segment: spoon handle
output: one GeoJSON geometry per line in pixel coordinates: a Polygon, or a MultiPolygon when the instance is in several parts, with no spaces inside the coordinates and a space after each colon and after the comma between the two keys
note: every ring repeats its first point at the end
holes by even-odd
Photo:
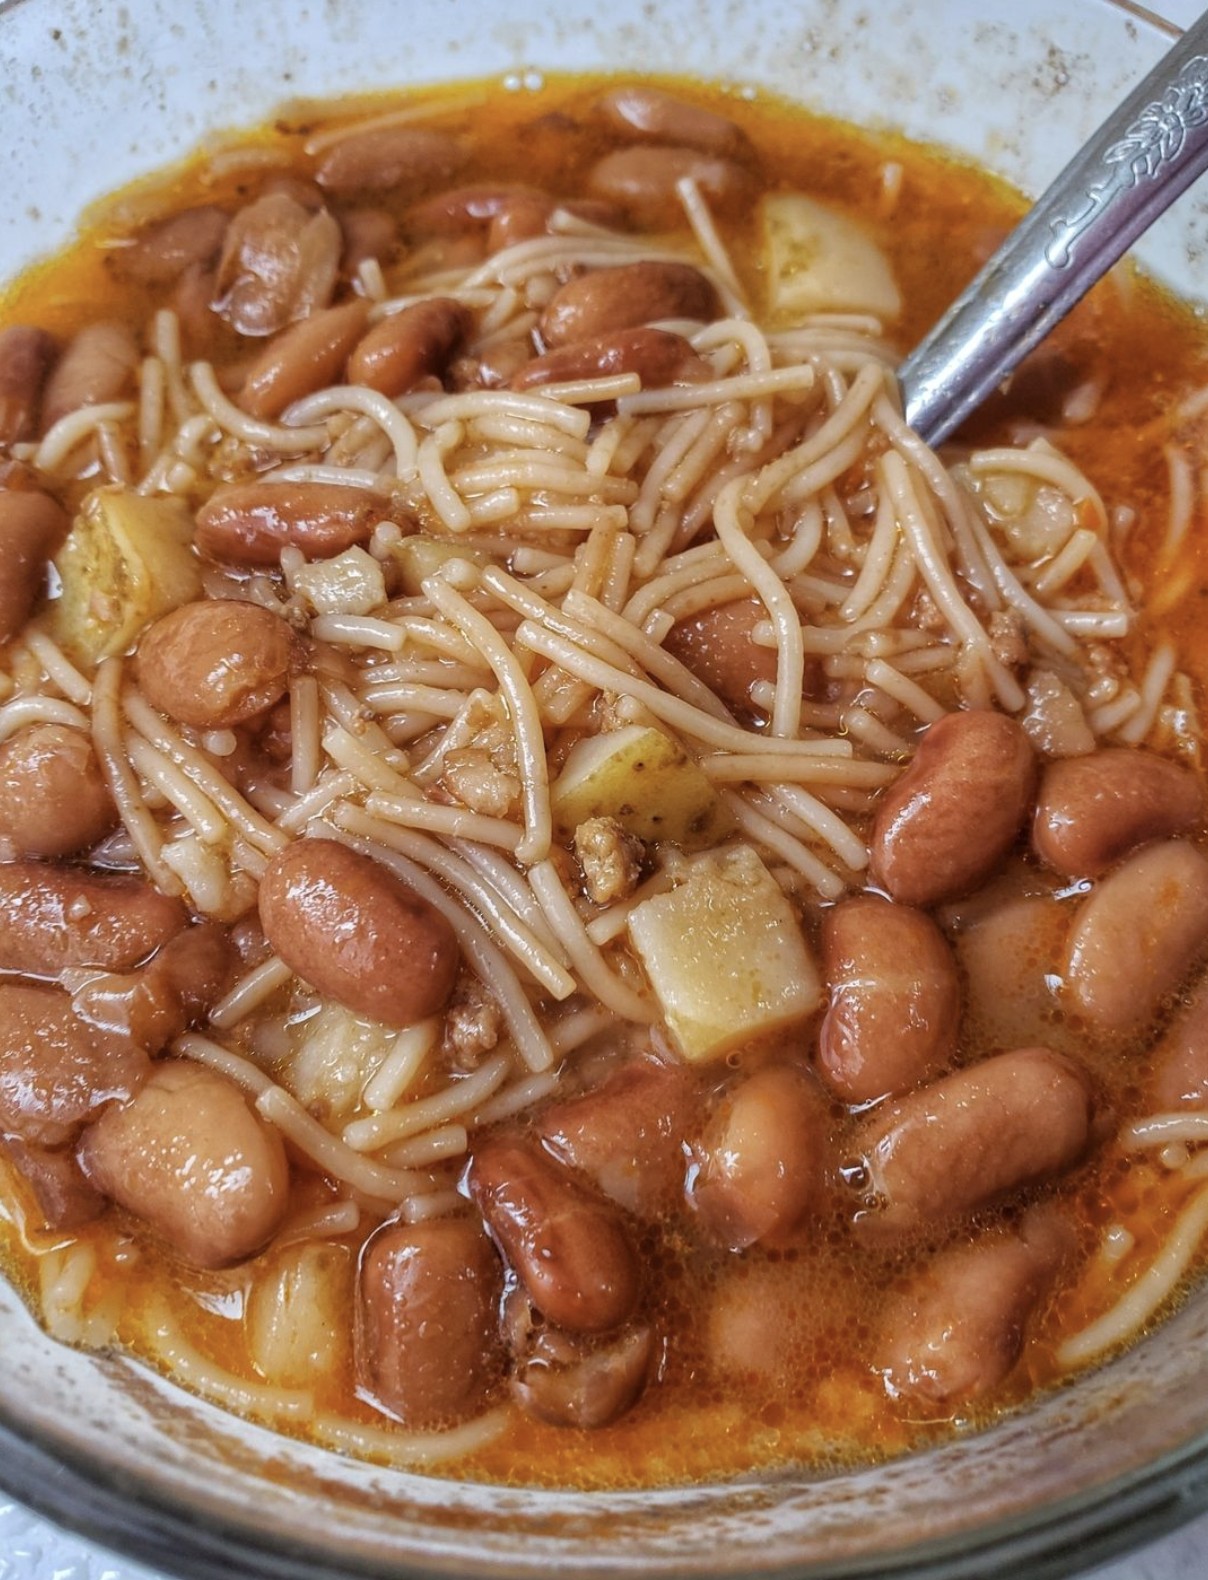
{"type": "Polygon", "coordinates": [[[1208,13],[1204,14],[1106,121],[1059,176],[959,298],[899,367],[906,420],[932,445],[949,436],[1170,204],[1208,167],[1208,13]]]}

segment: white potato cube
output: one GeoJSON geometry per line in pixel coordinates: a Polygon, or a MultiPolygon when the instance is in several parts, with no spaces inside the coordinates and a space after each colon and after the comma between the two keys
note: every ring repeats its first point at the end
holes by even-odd
{"type": "Polygon", "coordinates": [[[397,1031],[380,1023],[359,1018],[341,1006],[327,1003],[300,1027],[293,1053],[279,1075],[282,1082],[311,1113],[323,1119],[346,1119],[359,1105],[364,1087],[378,1069],[397,1038],[397,1031]]]}
{"type": "Polygon", "coordinates": [[[313,1388],[318,1381],[333,1378],[347,1362],[350,1336],[347,1311],[353,1277],[352,1256],[339,1244],[317,1242],[290,1246],[274,1259],[265,1259],[252,1287],[247,1303],[246,1328],[250,1354],[259,1373],[274,1385],[290,1388],[313,1388]]]}
{"type": "Polygon", "coordinates": [[[769,287],[769,310],[778,324],[797,322],[812,314],[830,312],[869,313],[886,322],[896,319],[902,310],[901,294],[885,254],[867,232],[849,217],[800,193],[786,193],[764,198],[761,208],[769,287]]]}
{"type": "Polygon", "coordinates": [[[693,1063],[712,1060],[753,1039],[764,1037],[811,1015],[821,1001],[821,978],[789,903],[755,851],[744,845],[695,859],[676,888],[636,905],[629,919],[629,937],[646,970],[669,1031],[683,1057],[693,1063]]]}

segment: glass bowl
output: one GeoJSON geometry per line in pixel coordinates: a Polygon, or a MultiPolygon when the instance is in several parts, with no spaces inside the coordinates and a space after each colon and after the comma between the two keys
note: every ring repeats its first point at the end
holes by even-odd
{"type": "MultiPolygon", "coordinates": [[[[68,1350],[44,1337],[13,1290],[0,1286],[0,1482],[39,1513],[180,1576],[332,1580],[348,1576],[731,1576],[1060,1576],[1140,1542],[1208,1505],[1208,1288],[1132,1352],[985,1432],[883,1465],[819,1478],[790,1473],[646,1494],[579,1494],[474,1486],[349,1461],[228,1417],[125,1358],[68,1350]]],[[[1091,0],[1056,7],[1042,0],[694,0],[560,0],[556,7],[525,0],[437,0],[404,10],[384,0],[132,0],[102,13],[88,0],[0,0],[0,131],[6,154],[0,225],[0,280],[62,242],[88,201],[184,153],[212,130],[257,122],[284,99],[471,76],[506,76],[523,92],[526,71],[661,68],[777,90],[822,111],[885,125],[974,156],[1027,190],[1038,190],[1169,42],[1170,30],[1135,6],[1091,0]]],[[[1195,294],[1208,214],[1193,194],[1146,239],[1146,260],[1180,289],[1195,294]]]]}

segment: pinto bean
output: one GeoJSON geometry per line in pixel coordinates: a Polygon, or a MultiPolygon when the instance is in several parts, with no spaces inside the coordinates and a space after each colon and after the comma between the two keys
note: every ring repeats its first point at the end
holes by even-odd
{"type": "Polygon", "coordinates": [[[588,172],[588,187],[593,194],[614,202],[640,225],[653,226],[671,224],[683,214],[676,185],[683,178],[692,178],[712,207],[723,213],[736,213],[752,203],[755,183],[749,172],[729,158],[704,153],[697,148],[674,146],[634,146],[607,154],[588,172]]]}
{"type": "Polygon", "coordinates": [[[72,1002],[77,1013],[91,1024],[126,1038],[151,1055],[157,1054],[217,1002],[230,981],[238,958],[225,928],[213,923],[203,923],[185,929],[167,942],[146,965],[131,973],[100,973],[75,991],[72,1002]]]}
{"type": "Polygon", "coordinates": [[[408,212],[407,223],[410,232],[423,236],[457,236],[486,227],[516,199],[543,204],[546,215],[556,200],[537,188],[517,183],[462,185],[447,189],[414,205],[408,212]]]}
{"type": "Polygon", "coordinates": [[[65,415],[91,404],[116,400],[129,394],[140,359],[137,343],[129,330],[119,323],[99,321],[87,325],[74,336],[55,366],[46,384],[42,406],[42,426],[45,431],[65,415]]]}
{"type": "Polygon", "coordinates": [[[0,981],[0,1131],[37,1145],[60,1146],[109,1103],[132,1098],[148,1076],[151,1067],[143,1050],[86,1023],[76,1014],[68,995],[55,987],[0,981]]]}
{"type": "Polygon", "coordinates": [[[111,1107],[83,1133],[78,1153],[85,1174],[97,1189],[149,1225],[186,1261],[201,1268],[221,1268],[244,1260],[263,1248],[280,1225],[288,1205],[289,1169],[280,1135],[255,1115],[242,1091],[225,1076],[198,1066],[168,1061],[158,1064],[138,1094],[124,1105],[111,1107]]]}
{"type": "Polygon", "coordinates": [[[1166,1031],[1153,1052],[1151,1085],[1153,1110],[1159,1112],[1186,1108],[1208,1108],[1208,975],[1204,975],[1177,1009],[1166,1031]]]}
{"type": "Polygon", "coordinates": [[[89,966],[104,970],[126,970],[152,954],[183,928],[187,918],[180,902],[163,894],[140,878],[92,872],[78,867],[55,866],[37,861],[19,860],[0,865],[0,970],[53,979],[68,967],[89,966]]]}
{"type": "Polygon", "coordinates": [[[425,1427],[451,1424],[479,1409],[500,1369],[497,1312],[503,1281],[499,1258],[482,1228],[468,1219],[451,1218],[413,1225],[387,1223],[367,1241],[361,1256],[355,1336],[356,1361],[359,1380],[379,1404],[408,1426],[425,1427]]]}
{"type": "Polygon", "coordinates": [[[817,1091],[804,1073],[786,1065],[770,1065],[744,1078],[728,1091],[697,1149],[701,1166],[692,1191],[693,1203],[711,1233],[734,1251],[758,1243],[773,1243],[794,1227],[814,1202],[822,1184],[823,1116],[817,1091]]]}
{"type": "Polygon", "coordinates": [[[926,913],[871,895],[857,895],[829,909],[823,917],[823,961],[831,999],[819,1036],[819,1071],[832,1090],[846,1102],[855,1104],[898,1095],[938,1075],[954,1053],[960,1013],[960,986],[953,954],[943,934],[926,913]]]}
{"type": "Polygon", "coordinates": [[[405,125],[350,132],[324,152],[315,172],[317,182],[325,191],[341,199],[353,199],[370,194],[392,193],[405,201],[416,198],[452,177],[465,161],[466,154],[456,138],[439,130],[405,125]]]}
{"type": "Polygon", "coordinates": [[[349,279],[355,278],[362,264],[371,260],[383,263],[390,261],[395,255],[398,247],[398,234],[395,220],[386,210],[367,207],[347,211],[339,216],[344,243],[340,266],[342,274],[349,279]]]}
{"type": "Polygon", "coordinates": [[[636,84],[627,84],[604,93],[597,103],[596,110],[615,131],[661,143],[689,147],[728,158],[742,158],[750,153],[751,145],[745,133],[733,122],[714,112],[678,99],[658,89],[636,84]]]}
{"type": "Polygon", "coordinates": [[[84,730],[57,724],[29,724],[0,745],[0,835],[19,855],[48,858],[74,854],[93,845],[114,827],[118,816],[92,747],[91,737],[84,730]]]}
{"type": "Polygon", "coordinates": [[[699,1101],[696,1083],[682,1066],[671,1066],[644,1058],[623,1065],[597,1086],[580,1095],[547,1107],[538,1118],[537,1129],[547,1150],[560,1161],[587,1174],[605,1195],[629,1211],[648,1217],[669,1209],[682,1200],[686,1160],[683,1140],[695,1131],[699,1101]]]}
{"type": "Polygon", "coordinates": [[[426,377],[441,377],[472,327],[472,314],[452,298],[435,297],[418,302],[377,322],[357,344],[348,359],[347,375],[350,383],[363,384],[392,398],[409,390],[426,377]]]}
{"type": "Polygon", "coordinates": [[[529,361],[510,381],[510,389],[522,390],[552,383],[604,377],[626,373],[637,373],[644,388],[663,387],[675,382],[692,380],[703,376],[706,365],[683,337],[667,331],[643,327],[619,331],[561,347],[529,361]]]}
{"type": "Polygon", "coordinates": [[[1027,1215],[1019,1230],[985,1235],[942,1251],[887,1308],[875,1363],[891,1396],[933,1411],[970,1403],[997,1387],[1014,1367],[1022,1348],[1025,1326],[1059,1266],[1073,1250],[1074,1231],[1053,1209],[1042,1208],[1027,1215]]]}
{"type": "Polygon", "coordinates": [[[539,330],[546,347],[550,349],[663,319],[710,319],[715,315],[718,300],[713,286],[699,270],[687,264],[646,260],[635,263],[591,270],[565,283],[555,294],[540,318],[539,330]]]}
{"type": "Polygon", "coordinates": [[[33,1197],[44,1228],[48,1230],[76,1229],[98,1218],[108,1206],[105,1200],[89,1183],[83,1174],[71,1148],[53,1149],[28,1143],[13,1137],[0,1138],[0,1158],[5,1158],[26,1183],[33,1197]]]}
{"type": "Polygon", "coordinates": [[[26,624],[45,585],[47,565],[66,537],[70,523],[64,511],[52,497],[37,489],[2,489],[0,493],[0,643],[12,640],[26,624]]]}
{"type": "Polygon", "coordinates": [[[402,1028],[437,1013],[449,1002],[461,957],[455,933],[443,915],[379,863],[332,840],[304,838],[284,848],[270,862],[261,882],[259,905],[262,927],[274,950],[307,982],[355,1013],[402,1028]]]}
{"type": "Polygon", "coordinates": [[[584,200],[565,202],[542,195],[517,195],[501,207],[491,221],[487,231],[486,250],[490,255],[518,243],[551,232],[550,218],[559,211],[564,211],[591,224],[615,228],[623,218],[615,205],[598,200],[584,200]]]}
{"type": "Polygon", "coordinates": [[[249,366],[239,398],[242,407],[258,418],[277,418],[291,403],[337,381],[350,352],[363,334],[369,311],[368,302],[358,299],[337,307],[322,309],[281,331],[249,366]]]}
{"type": "Polygon", "coordinates": [[[1172,837],[1190,832],[1200,820],[1203,798],[1195,774],[1176,763],[1141,749],[1109,748],[1049,763],[1042,774],[1032,832],[1034,850],[1044,863],[1068,877],[1099,877],[1128,851],[1153,839],[1172,837]]]}
{"type": "Polygon", "coordinates": [[[636,1256],[615,1209],[587,1194],[566,1171],[529,1142],[500,1136],[489,1139],[475,1149],[467,1175],[468,1189],[534,1305],[552,1324],[576,1332],[601,1332],[621,1325],[632,1315],[638,1299],[639,1273],[636,1256]]]}
{"type": "Polygon", "coordinates": [[[1182,985],[1196,960],[1208,950],[1208,860],[1190,843],[1174,839],[1143,847],[1096,886],[1075,913],[1069,939],[1065,975],[1066,1002],[1094,1032],[1102,1036],[1127,1037],[1141,1032],[1154,1018],[1163,1002],[1182,985]]]}
{"type": "Polygon", "coordinates": [[[41,328],[14,324],[0,332],[0,446],[32,440],[39,432],[39,417],[44,387],[58,351],[52,337],[41,328]]]}
{"type": "Polygon", "coordinates": [[[216,559],[243,565],[277,566],[283,546],[298,547],[308,560],[329,558],[368,540],[375,526],[389,515],[387,506],[362,490],[339,484],[259,482],[233,485],[217,490],[198,512],[195,542],[200,551],[216,559]]]}
{"type": "Polygon", "coordinates": [[[536,1330],[519,1358],[511,1380],[512,1395],[526,1415],[552,1425],[594,1430],[614,1422],[632,1407],[645,1387],[654,1353],[653,1331],[645,1325],[632,1327],[601,1342],[547,1328],[536,1330]]]}
{"type": "Polygon", "coordinates": [[[454,390],[503,388],[523,368],[533,359],[528,340],[513,339],[497,342],[486,348],[479,357],[467,355],[456,359],[450,366],[447,378],[448,387],[454,390]]]}
{"type": "Polygon", "coordinates": [[[139,684],[150,703],[172,719],[202,730],[228,729],[255,719],[272,707],[286,692],[296,653],[295,634],[284,619],[259,605],[235,600],[205,600],[181,605],[152,624],[140,639],[135,660],[139,684]]]}
{"type": "Polygon", "coordinates": [[[343,240],[337,221],[325,208],[315,213],[286,192],[267,193],[237,212],[228,228],[217,272],[215,309],[240,335],[270,336],[288,324],[328,305],[338,276],[343,240]]]}
{"type": "Polygon", "coordinates": [[[768,618],[766,607],[757,599],[751,598],[714,606],[677,621],[664,640],[664,647],[733,709],[751,713],[751,688],[758,682],[775,683],[777,676],[777,655],[775,649],[756,644],[753,639],[754,627],[768,618]]]}
{"type": "Polygon", "coordinates": [[[1086,1148],[1092,1106],[1086,1080],[1073,1062],[1043,1047],[1004,1052],[957,1071],[873,1111],[858,1129],[855,1151],[860,1160],[866,1206],[860,1217],[861,1226],[874,1231],[912,1231],[968,1214],[1011,1190],[1053,1177],[1071,1166],[1086,1148]]]}
{"type": "Polygon", "coordinates": [[[1025,733],[1016,721],[995,712],[976,710],[948,714],[930,726],[921,738],[913,762],[881,798],[876,810],[870,846],[870,874],[896,901],[925,907],[973,889],[990,876],[1015,841],[1028,810],[1036,773],[1035,755],[1025,733]]]}
{"type": "Polygon", "coordinates": [[[173,284],[191,264],[211,265],[221,253],[229,217],[214,205],[201,205],[178,212],[145,227],[126,245],[114,248],[107,256],[108,266],[118,278],[147,286],[163,287],[173,284]]]}

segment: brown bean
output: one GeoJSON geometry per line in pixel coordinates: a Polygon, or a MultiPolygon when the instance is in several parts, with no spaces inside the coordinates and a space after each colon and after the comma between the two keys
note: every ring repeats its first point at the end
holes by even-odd
{"type": "Polygon", "coordinates": [[[749,138],[735,123],[714,112],[678,99],[658,89],[636,84],[627,84],[604,93],[597,103],[597,111],[616,131],[662,143],[684,146],[731,158],[740,158],[750,153],[749,138]]]}
{"type": "Polygon", "coordinates": [[[65,415],[91,404],[111,401],[127,396],[133,388],[134,374],[140,363],[138,346],[131,332],[122,324],[104,321],[89,323],[73,337],[55,366],[46,384],[42,406],[42,426],[45,431],[65,415]]]}
{"type": "Polygon", "coordinates": [[[21,631],[31,615],[45,584],[48,563],[66,538],[70,525],[67,515],[51,496],[36,489],[2,489],[0,493],[0,642],[10,641],[21,631]]]}
{"type": "Polygon", "coordinates": [[[339,306],[320,310],[282,330],[250,364],[238,399],[245,410],[258,418],[275,419],[293,402],[337,381],[348,355],[362,335],[368,318],[369,303],[358,299],[339,306]]]}
{"type": "Polygon", "coordinates": [[[69,996],[55,987],[0,981],[0,1130],[37,1145],[58,1146],[108,1104],[133,1097],[146,1079],[151,1067],[143,1050],[86,1023],[75,1013],[69,996]]]}
{"type": "Polygon", "coordinates": [[[692,1201],[711,1234],[732,1250],[741,1251],[756,1243],[773,1244],[796,1225],[815,1202],[822,1183],[824,1130],[819,1094],[805,1073],[786,1065],[770,1065],[740,1080],[724,1097],[696,1150],[700,1166],[692,1191],[692,1201]]]}
{"type": "Polygon", "coordinates": [[[605,377],[625,373],[637,373],[644,388],[664,387],[674,382],[701,378],[706,366],[684,337],[667,331],[642,327],[619,331],[562,347],[531,360],[510,380],[510,389],[522,390],[552,383],[605,377]]]}
{"type": "Polygon", "coordinates": [[[49,858],[74,854],[92,846],[115,826],[117,813],[94,752],[90,735],[81,729],[52,723],[27,725],[0,745],[0,839],[6,840],[19,855],[49,858]]]}
{"type": "Polygon", "coordinates": [[[378,522],[388,517],[388,506],[363,490],[339,484],[259,482],[233,485],[217,490],[198,512],[195,542],[201,553],[238,564],[277,566],[282,547],[298,547],[308,560],[327,559],[368,540],[378,522]]]}
{"type": "Polygon", "coordinates": [[[564,284],[555,294],[539,320],[539,330],[546,347],[550,349],[663,319],[709,320],[717,311],[717,294],[710,282],[693,265],[646,260],[636,263],[590,270],[564,284]]]}
{"type": "Polygon", "coordinates": [[[1208,950],[1208,861],[1193,845],[1176,839],[1144,847],[1097,884],[1075,913],[1069,939],[1065,975],[1066,1002],[1097,1035],[1124,1038],[1137,1034],[1152,1022],[1164,1001],[1182,986],[1196,960],[1208,950]]]}
{"type": "Polygon", "coordinates": [[[242,601],[215,599],[181,605],[152,624],[141,637],[135,658],[139,687],[152,705],[173,719],[201,730],[222,730],[246,723],[267,711],[286,693],[296,653],[295,633],[283,618],[258,605],[242,601]]]}
{"type": "Polygon", "coordinates": [[[664,647],[733,709],[749,715],[752,710],[751,689],[758,682],[775,683],[777,676],[777,650],[753,642],[754,626],[769,619],[766,608],[758,599],[750,598],[713,606],[677,621],[664,640],[664,647]]]}
{"type": "Polygon", "coordinates": [[[456,137],[438,130],[412,126],[394,126],[351,132],[324,151],[316,170],[316,180],[323,189],[341,199],[362,197],[368,194],[392,193],[404,201],[418,197],[452,177],[465,161],[465,153],[456,137]]]}
{"type": "Polygon", "coordinates": [[[345,211],[339,217],[344,244],[340,262],[341,273],[350,280],[355,279],[362,264],[371,260],[384,264],[392,260],[398,250],[398,234],[395,219],[384,209],[368,207],[345,211]]]}
{"type": "Polygon", "coordinates": [[[460,952],[455,933],[443,915],[378,862],[332,840],[303,838],[284,848],[270,862],[261,882],[259,904],[262,927],[274,950],[308,983],[355,1013],[401,1028],[440,1012],[448,1002],[459,968],[460,952]]]}
{"type": "Polygon", "coordinates": [[[248,336],[270,335],[328,305],[338,277],[343,238],[337,221],[325,208],[315,213],[286,192],[268,192],[236,213],[228,228],[216,276],[214,310],[238,332],[248,336]]]}
{"type": "Polygon", "coordinates": [[[616,1210],[586,1193],[565,1170],[529,1142],[496,1135],[475,1148],[467,1175],[467,1187],[534,1305],[552,1324],[576,1332],[598,1332],[619,1326],[631,1316],[638,1300],[639,1274],[636,1256],[616,1210]]]}
{"type": "Polygon", "coordinates": [[[594,1430],[614,1422],[634,1405],[645,1387],[654,1354],[654,1336],[649,1326],[634,1326],[601,1343],[548,1328],[537,1329],[519,1357],[511,1381],[512,1395],[526,1415],[552,1425],[594,1430]]]}
{"type": "Polygon", "coordinates": [[[57,353],[56,343],[50,335],[41,329],[22,325],[13,325],[0,332],[0,446],[33,440],[39,431],[39,417],[44,387],[57,353]]]}
{"type": "Polygon", "coordinates": [[[414,205],[407,213],[408,232],[424,236],[457,236],[486,227],[513,202],[519,199],[542,204],[546,215],[557,201],[537,188],[515,183],[465,185],[446,189],[414,205]]]}
{"type": "Polygon", "coordinates": [[[563,211],[592,224],[605,227],[615,227],[623,218],[615,205],[599,200],[584,200],[564,202],[542,195],[528,195],[518,194],[500,208],[487,229],[486,250],[489,255],[519,243],[550,232],[550,220],[555,213],[563,211]]]}
{"type": "Polygon", "coordinates": [[[238,958],[225,928],[209,922],[187,928],[168,941],[146,965],[130,973],[100,973],[75,990],[72,1001],[76,1012],[89,1023],[127,1039],[153,1056],[163,1049],[216,1003],[230,982],[238,958]]]}
{"type": "Polygon", "coordinates": [[[0,1159],[5,1159],[24,1181],[33,1197],[43,1228],[47,1230],[76,1229],[100,1216],[108,1206],[105,1199],[88,1183],[70,1147],[52,1149],[25,1142],[15,1137],[0,1138],[0,1159]]]}
{"type": "Polygon", "coordinates": [[[1059,1009],[1056,987],[1060,980],[1068,928],[1068,911],[1051,896],[1027,895],[1011,898],[969,921],[956,932],[955,949],[965,981],[967,1022],[977,1046],[998,1047],[1072,1038],[1059,1009]]]}
{"type": "Polygon", "coordinates": [[[953,954],[943,934],[926,913],[871,895],[858,895],[826,910],[823,920],[823,963],[831,997],[819,1036],[819,1070],[829,1087],[846,1102],[856,1104],[901,1094],[939,1074],[954,1053],[960,1014],[960,986],[953,954]]]}
{"type": "Polygon", "coordinates": [[[166,1061],[158,1065],[132,1102],[109,1108],[82,1136],[78,1154],[85,1173],[95,1188],[150,1225],[183,1259],[201,1268],[219,1268],[243,1261],[264,1247],[278,1229],[289,1204],[289,1169],[280,1135],[255,1114],[242,1091],[226,1077],[196,1065],[166,1061]]]}
{"type": "Polygon", "coordinates": [[[1178,1007],[1170,1024],[1154,1051],[1151,1060],[1152,1110],[1160,1112],[1184,1108],[1208,1108],[1208,975],[1204,975],[1178,1007]]]}
{"type": "Polygon", "coordinates": [[[187,920],[183,906],[138,877],[97,873],[78,867],[57,866],[38,861],[18,860],[0,865],[0,970],[55,979],[66,968],[89,966],[104,970],[127,970],[150,955],[183,928],[187,920]]]}
{"type": "Polygon", "coordinates": [[[635,146],[607,154],[588,172],[588,186],[593,194],[616,203],[639,224],[650,226],[671,224],[683,216],[676,183],[685,178],[693,179],[710,205],[723,214],[739,212],[754,200],[754,180],[747,170],[728,158],[706,154],[695,148],[672,146],[635,146]]]}
{"type": "Polygon", "coordinates": [[[1192,831],[1200,819],[1203,797],[1195,774],[1181,765],[1142,749],[1105,748],[1086,755],[1050,762],[1042,773],[1032,832],[1033,846],[1041,861],[1067,877],[1099,877],[1129,850],[1156,838],[1169,838],[1192,831]]]}
{"type": "Polygon", "coordinates": [[[416,303],[375,323],[355,347],[348,359],[347,376],[350,383],[365,385],[392,398],[409,391],[424,378],[441,377],[472,327],[472,315],[464,306],[450,298],[434,297],[416,303]]]}
{"type": "Polygon", "coordinates": [[[1022,1349],[1025,1326],[1061,1263],[1073,1250],[1074,1232],[1051,1208],[1029,1213],[1018,1231],[995,1233],[945,1249],[887,1307],[874,1365],[892,1398],[925,1408],[929,1417],[936,1408],[947,1409],[982,1398],[1002,1382],[1014,1366],[1022,1349]]]}
{"type": "Polygon", "coordinates": [[[948,714],[930,726],[922,736],[912,763],[878,802],[870,844],[870,876],[898,902],[925,907],[961,895],[987,879],[1010,849],[1027,815],[1036,773],[1035,756],[1026,734],[1014,720],[992,711],[974,710],[948,714]]]}
{"type": "Polygon", "coordinates": [[[147,286],[163,287],[173,284],[191,264],[211,265],[221,252],[229,218],[221,209],[209,204],[182,210],[147,226],[125,244],[113,248],[107,255],[107,264],[118,278],[147,286]]]}
{"type": "Polygon", "coordinates": [[[1073,1062],[1043,1047],[1003,1052],[959,1070],[888,1105],[876,1108],[858,1128],[855,1148],[866,1206],[859,1216],[860,1226],[873,1231],[913,1231],[968,1214],[1011,1190],[1045,1180],[1071,1167],[1086,1146],[1092,1108],[1086,1080],[1073,1062]]]}
{"type": "Polygon", "coordinates": [[[479,1410],[500,1370],[497,1312],[503,1281],[500,1259],[480,1226],[466,1219],[445,1218],[412,1226],[389,1222],[367,1240],[361,1256],[355,1336],[357,1369],[361,1384],[381,1407],[410,1427],[431,1427],[451,1424],[479,1410]]]}
{"type": "Polygon", "coordinates": [[[685,1169],[684,1138],[695,1132],[699,1099],[696,1085],[686,1068],[642,1058],[621,1066],[596,1087],[576,1097],[552,1104],[539,1115],[537,1129],[547,1150],[560,1161],[588,1175],[606,1196],[630,1211],[647,1217],[672,1208],[683,1199],[685,1169]]]}

